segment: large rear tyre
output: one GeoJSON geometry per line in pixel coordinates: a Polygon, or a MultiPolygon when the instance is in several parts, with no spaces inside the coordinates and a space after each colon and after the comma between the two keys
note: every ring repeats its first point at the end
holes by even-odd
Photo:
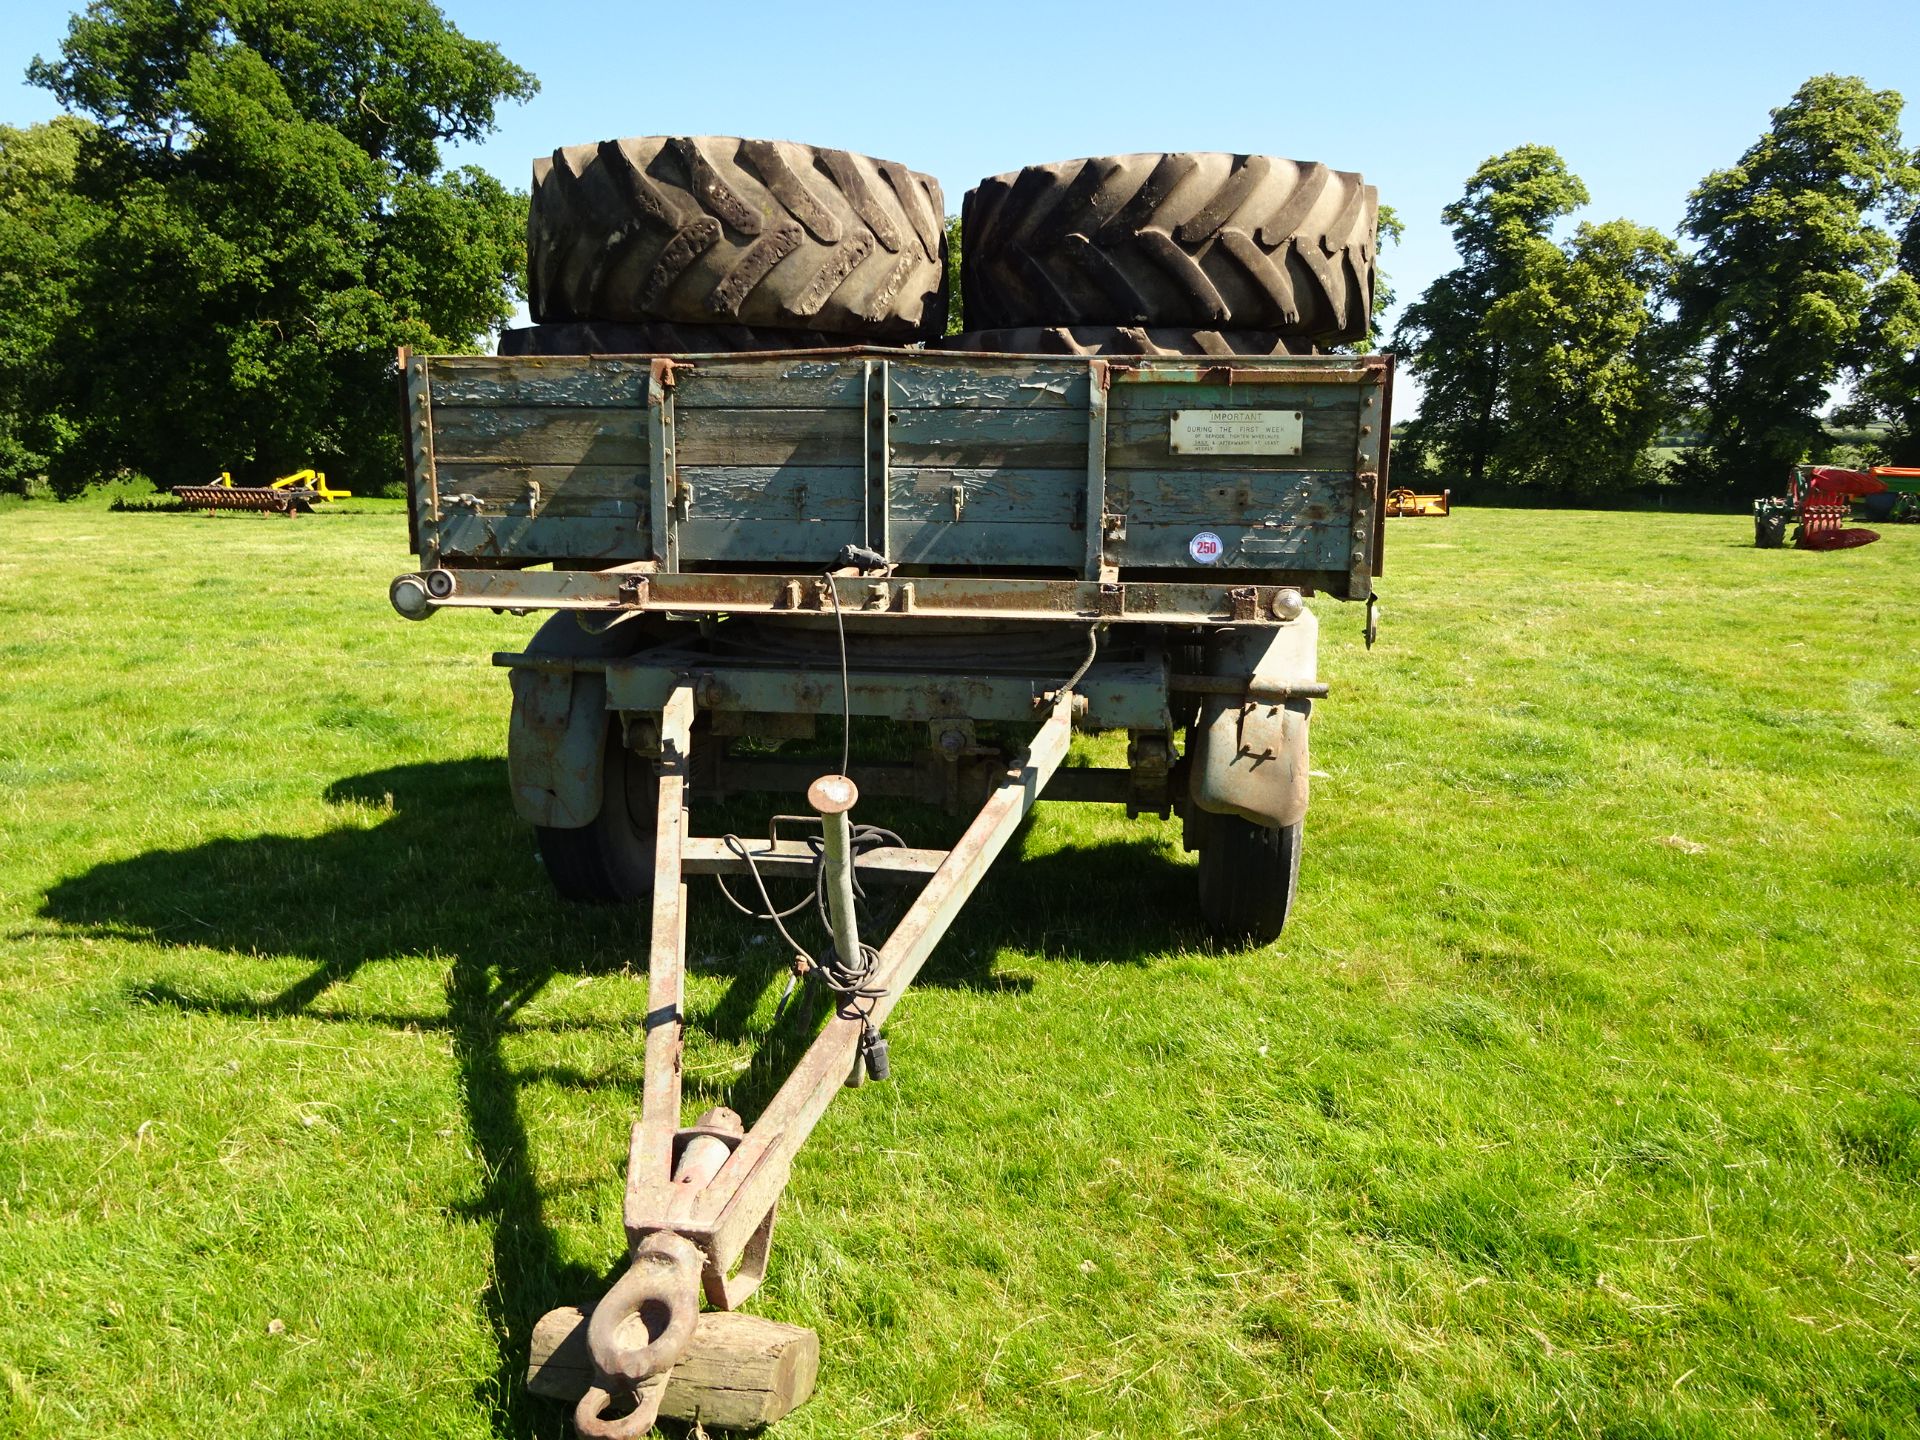
{"type": "Polygon", "coordinates": [[[1223,941],[1265,944],[1281,935],[1296,894],[1304,822],[1284,827],[1264,827],[1236,816],[1209,815],[1199,851],[1199,899],[1202,916],[1210,931],[1223,941]]]}
{"type": "Polygon", "coordinates": [[[1327,344],[1358,340],[1368,328],[1373,290],[1377,192],[1356,174],[1269,156],[1213,153],[1152,153],[1083,159],[1036,166],[984,180],[964,198],[962,284],[967,330],[1037,326],[1134,325],[1273,330],[1327,344]]]}
{"type": "Polygon", "coordinates": [[[531,313],[540,322],[584,320],[748,325],[823,331],[864,340],[923,340],[943,328],[947,309],[943,201],[937,181],[894,162],[787,142],[673,135],[569,146],[535,162],[528,228],[531,313]]]}
{"type": "Polygon", "coordinates": [[[577,321],[552,323],[507,329],[500,334],[497,353],[504,356],[715,354],[798,349],[843,348],[847,338],[818,331],[764,328],[741,325],[692,325],[658,322],[577,321]]]}
{"type": "Polygon", "coordinates": [[[1058,355],[1216,355],[1220,356],[1312,354],[1315,349],[1310,342],[1271,331],[1217,331],[1178,327],[1060,326],[960,332],[928,342],[929,350],[1058,355]]]}
{"type": "Polygon", "coordinates": [[[598,814],[587,826],[576,828],[535,827],[539,852],[554,888],[561,897],[574,902],[600,904],[628,903],[649,897],[653,887],[658,781],[646,759],[625,748],[619,719],[610,716],[603,767],[603,797],[598,814]]]}

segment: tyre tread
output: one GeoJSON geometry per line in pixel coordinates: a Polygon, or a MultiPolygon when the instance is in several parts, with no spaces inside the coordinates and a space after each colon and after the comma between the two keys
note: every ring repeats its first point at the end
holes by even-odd
{"type": "Polygon", "coordinates": [[[1356,174],[1267,156],[1181,152],[1092,158],[1038,166],[985,180],[964,198],[964,299],[969,330],[1090,325],[1184,326],[1282,330],[1326,345],[1356,340],[1365,333],[1371,312],[1377,191],[1356,174]]]}
{"type": "Polygon", "coordinates": [[[536,322],[710,323],[728,320],[759,327],[822,330],[850,339],[911,342],[937,332],[946,311],[943,204],[937,181],[890,161],[783,141],[671,135],[564,147],[536,163],[528,223],[529,305],[536,322]]]}

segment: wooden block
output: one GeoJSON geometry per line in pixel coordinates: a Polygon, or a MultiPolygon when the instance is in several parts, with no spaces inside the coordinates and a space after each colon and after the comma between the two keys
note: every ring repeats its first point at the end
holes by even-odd
{"type": "MultiPolygon", "coordinates": [[[[690,1347],[671,1373],[660,1410],[662,1416],[715,1428],[753,1429],[778,1420],[811,1397],[818,1373],[819,1345],[817,1332],[743,1312],[702,1312],[690,1347]]],[[[531,1392],[575,1403],[592,1384],[593,1368],[587,1342],[588,1311],[566,1306],[549,1312],[537,1322],[531,1339],[527,1386],[531,1392]]]]}

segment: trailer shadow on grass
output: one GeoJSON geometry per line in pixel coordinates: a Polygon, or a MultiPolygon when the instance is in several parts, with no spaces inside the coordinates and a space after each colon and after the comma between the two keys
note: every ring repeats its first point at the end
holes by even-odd
{"type": "MultiPolygon", "coordinates": [[[[514,1067],[502,1045],[515,1030],[617,1022],[525,1020],[522,1013],[556,976],[644,970],[649,931],[644,910],[570,907],[552,898],[526,833],[509,811],[504,762],[478,758],[395,767],[333,782],[325,798],[343,809],[343,824],[319,835],[230,838],[108,862],[52,886],[41,916],[87,935],[247,958],[297,956],[312,968],[271,995],[216,993],[157,979],[132,988],[135,1004],[244,1020],[286,1018],[446,1030],[484,1182],[473,1216],[492,1225],[493,1281],[484,1299],[501,1361],[483,1396],[504,1435],[526,1436],[554,1429],[556,1407],[525,1392],[524,1361],[534,1322],[547,1310],[603,1291],[620,1266],[599,1274],[563,1258],[549,1223],[518,1092],[530,1082],[596,1087],[610,1082],[584,1073],[514,1067]],[[447,962],[445,1012],[409,1014],[327,1007],[325,999],[383,957],[445,957],[447,962]]],[[[1020,836],[934,954],[917,984],[988,991],[1031,988],[1030,979],[994,971],[1003,947],[1117,964],[1193,943],[1189,871],[1171,863],[1151,838],[1055,852],[1021,862],[1020,836]]],[[[751,944],[759,928],[695,886],[687,952],[692,969],[722,978],[721,999],[689,1022],[727,1041],[751,1039],[768,990],[785,982],[788,957],[781,942],[751,944]]],[[[689,1074],[686,1095],[757,1115],[811,1038],[814,1026],[792,1017],[760,1036],[750,1068],[718,1084],[689,1074]]],[[[946,845],[961,825],[929,811],[912,815],[911,842],[946,845]]],[[[715,816],[693,812],[700,834],[743,821],[736,805],[715,816]]],[[[901,811],[871,818],[902,825],[901,811]]],[[[884,904],[873,930],[887,926],[884,904]]]]}

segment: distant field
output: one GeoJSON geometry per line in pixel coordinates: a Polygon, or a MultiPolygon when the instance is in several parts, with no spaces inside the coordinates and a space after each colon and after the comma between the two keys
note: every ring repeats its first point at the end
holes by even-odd
{"type": "MultiPolygon", "coordinates": [[[[1359,610],[1328,603],[1302,902],[1280,943],[1236,954],[1202,937],[1176,826],[1045,804],[895,1018],[892,1083],[841,1096],[797,1165],[760,1311],[822,1331],[821,1390],[774,1437],[1905,1436],[1920,1422],[1920,526],[1853,553],[1756,552],[1744,518],[1465,510],[1444,521],[1391,521],[1380,647],[1362,650],[1359,610]]],[[[566,1415],[518,1386],[532,1320],[602,1289],[618,1257],[625,1131],[638,1103],[643,918],[554,902],[505,797],[505,683],[485,662],[534,621],[474,614],[408,626],[384,601],[406,543],[392,509],[298,519],[127,514],[33,502],[0,512],[0,1435],[558,1437],[566,1415]]],[[[772,1027],[784,956],[701,885],[694,890],[688,1106],[760,1104],[778,1074],[752,1058],[772,1027]]],[[[908,838],[937,841],[947,822],[911,812],[908,838]]]]}

